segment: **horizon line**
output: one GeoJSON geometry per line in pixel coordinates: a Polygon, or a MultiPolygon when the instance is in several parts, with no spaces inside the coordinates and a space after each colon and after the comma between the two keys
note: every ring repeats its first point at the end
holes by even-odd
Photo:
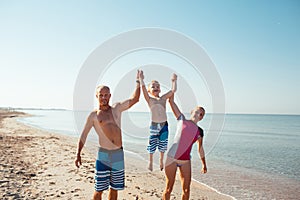
{"type": "MultiPolygon", "coordinates": [[[[64,111],[68,111],[87,112],[91,112],[91,110],[76,110],[65,108],[54,108],[36,107],[9,107],[11,106],[4,107],[6,106],[2,107],[0,105],[0,110],[9,110],[13,111],[18,110],[47,110],[64,111]]],[[[207,112],[207,114],[214,114],[219,115],[217,114],[224,115],[290,115],[299,116],[300,114],[300,113],[296,114],[298,113],[258,113],[234,112],[216,113],[207,112]]],[[[148,111],[132,111],[128,110],[124,112],[141,113],[151,113],[148,111]]],[[[165,113],[173,113],[168,111],[168,112],[165,113]]],[[[185,112],[183,113],[187,113],[189,112],[185,112]]]]}

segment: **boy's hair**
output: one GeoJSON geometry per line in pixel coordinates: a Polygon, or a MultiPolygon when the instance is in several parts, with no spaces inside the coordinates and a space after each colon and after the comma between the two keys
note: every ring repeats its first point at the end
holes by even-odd
{"type": "Polygon", "coordinates": [[[151,85],[154,83],[156,83],[160,85],[160,83],[156,80],[152,80],[148,85],[148,90],[147,90],[149,93],[151,85]]]}

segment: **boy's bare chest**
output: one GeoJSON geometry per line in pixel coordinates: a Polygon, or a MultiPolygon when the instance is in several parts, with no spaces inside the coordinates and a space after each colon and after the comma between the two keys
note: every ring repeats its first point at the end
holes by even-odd
{"type": "Polygon", "coordinates": [[[153,104],[151,105],[156,104],[164,105],[166,102],[166,100],[162,98],[151,98],[150,100],[150,104],[153,104]]]}

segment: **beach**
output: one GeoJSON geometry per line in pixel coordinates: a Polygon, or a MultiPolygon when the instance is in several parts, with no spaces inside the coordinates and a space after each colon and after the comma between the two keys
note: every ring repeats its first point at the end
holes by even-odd
{"type": "MultiPolygon", "coordinates": [[[[15,120],[19,117],[25,117],[27,114],[19,112],[14,112],[6,110],[1,110],[0,113],[0,146],[1,151],[0,174],[1,178],[0,185],[0,194],[3,199],[92,199],[92,195],[94,190],[94,157],[89,150],[83,149],[82,156],[83,164],[78,170],[74,164],[78,138],[60,135],[28,126],[15,120]]],[[[161,198],[165,183],[164,173],[160,171],[149,172],[145,171],[145,163],[129,154],[125,153],[125,189],[119,192],[119,199],[139,199],[156,200],[161,198]]],[[[191,185],[191,192],[190,199],[199,200],[205,199],[214,200],[214,199],[223,200],[232,199],[231,197],[221,194],[210,188],[200,183],[193,181],[191,185]]],[[[171,199],[180,199],[181,191],[180,181],[178,179],[175,184],[171,199]]],[[[102,199],[107,199],[107,192],[105,192],[102,199]]]]}

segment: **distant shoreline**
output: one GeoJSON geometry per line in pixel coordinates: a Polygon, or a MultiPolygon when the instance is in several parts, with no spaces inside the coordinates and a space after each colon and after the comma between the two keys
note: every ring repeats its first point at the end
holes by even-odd
{"type": "Polygon", "coordinates": [[[10,111],[19,110],[60,110],[65,111],[69,109],[59,108],[27,108],[11,107],[0,107],[1,110],[12,110],[10,111]]]}
{"type": "MultiPolygon", "coordinates": [[[[263,116],[300,116],[300,114],[290,113],[225,113],[212,113],[208,112],[205,114],[214,115],[225,115],[223,116],[232,115],[239,115],[243,116],[244,115],[263,116]]],[[[71,109],[61,108],[39,108],[31,107],[27,108],[21,107],[0,107],[0,109],[5,110],[37,110],[62,111],[75,111],[71,109]]],[[[127,111],[125,112],[132,113],[148,113],[148,111],[127,111]]],[[[90,112],[90,110],[76,110],[76,112],[90,112]]],[[[172,112],[168,112],[166,113],[171,113],[172,115],[172,112]]],[[[187,112],[186,112],[187,114],[189,113],[187,112]]]]}

